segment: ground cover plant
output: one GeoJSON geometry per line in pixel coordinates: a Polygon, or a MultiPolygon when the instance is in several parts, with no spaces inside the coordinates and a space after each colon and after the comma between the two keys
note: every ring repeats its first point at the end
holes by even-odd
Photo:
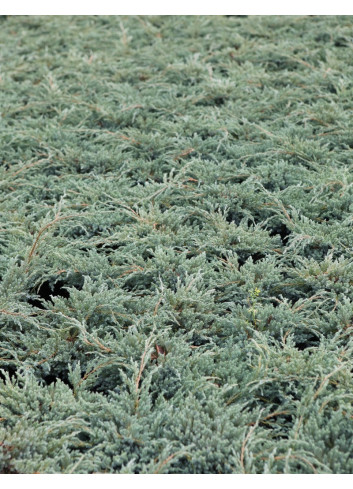
{"type": "Polygon", "coordinates": [[[0,18],[1,67],[0,90],[1,121],[0,216],[0,473],[353,473],[353,287],[353,150],[353,25],[351,17],[240,17],[236,16],[192,17],[4,17],[0,18]]]}

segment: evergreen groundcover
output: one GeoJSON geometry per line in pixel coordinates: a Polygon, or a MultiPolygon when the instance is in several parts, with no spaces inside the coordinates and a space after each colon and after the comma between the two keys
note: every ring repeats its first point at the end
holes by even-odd
{"type": "Polygon", "coordinates": [[[353,197],[353,19],[349,17],[130,16],[124,17],[1,16],[0,23],[1,63],[0,94],[0,216],[0,366],[0,473],[353,473],[353,197]]]}

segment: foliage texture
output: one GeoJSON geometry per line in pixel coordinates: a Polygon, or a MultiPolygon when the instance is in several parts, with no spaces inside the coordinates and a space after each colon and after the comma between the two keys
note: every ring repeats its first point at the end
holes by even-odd
{"type": "Polygon", "coordinates": [[[242,17],[236,16],[162,17],[0,17],[1,68],[0,89],[0,367],[0,473],[353,473],[353,218],[353,23],[351,17],[242,17]]]}

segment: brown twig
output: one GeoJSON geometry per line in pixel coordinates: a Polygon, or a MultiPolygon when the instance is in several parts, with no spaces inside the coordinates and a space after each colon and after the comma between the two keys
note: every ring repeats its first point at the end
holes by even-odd
{"type": "Polygon", "coordinates": [[[176,161],[182,158],[195,151],[195,149],[193,148],[188,148],[178,155],[177,155],[172,159],[175,161],[176,161]]]}
{"type": "Polygon", "coordinates": [[[76,388],[80,386],[91,374],[97,371],[105,366],[112,364],[114,361],[112,360],[98,365],[90,371],[84,374],[84,375],[81,379],[76,386],[76,388]]]}
{"type": "Polygon", "coordinates": [[[10,311],[3,309],[2,310],[1,308],[0,313],[12,316],[19,316],[25,318],[26,318],[38,315],[36,314],[38,313],[34,313],[26,315],[22,313],[10,311]]]}
{"type": "Polygon", "coordinates": [[[253,433],[257,426],[258,422],[256,422],[249,430],[247,435],[243,441],[241,449],[240,462],[240,463],[242,467],[243,473],[247,473],[245,471],[244,461],[245,451],[246,445],[249,440],[252,433],[253,433]]]}
{"type": "Polygon", "coordinates": [[[155,470],[154,474],[158,474],[163,467],[164,466],[177,455],[178,455],[178,452],[177,452],[175,453],[174,453],[169,456],[159,464],[156,470],[155,470]]]}
{"type": "Polygon", "coordinates": [[[82,214],[71,214],[73,215],[61,216],[56,215],[55,219],[48,223],[40,229],[31,248],[31,249],[27,258],[27,263],[29,264],[32,259],[39,242],[40,239],[43,233],[50,227],[60,221],[65,219],[69,219],[75,217],[82,217],[82,214]]]}

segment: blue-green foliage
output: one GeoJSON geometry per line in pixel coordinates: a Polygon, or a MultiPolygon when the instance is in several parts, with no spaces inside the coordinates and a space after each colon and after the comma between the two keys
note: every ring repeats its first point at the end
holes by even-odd
{"type": "Polygon", "coordinates": [[[1,140],[0,199],[0,473],[353,473],[353,339],[353,256],[352,17],[152,17],[51,17],[4,17],[0,19],[1,66],[0,81],[1,140]]]}

